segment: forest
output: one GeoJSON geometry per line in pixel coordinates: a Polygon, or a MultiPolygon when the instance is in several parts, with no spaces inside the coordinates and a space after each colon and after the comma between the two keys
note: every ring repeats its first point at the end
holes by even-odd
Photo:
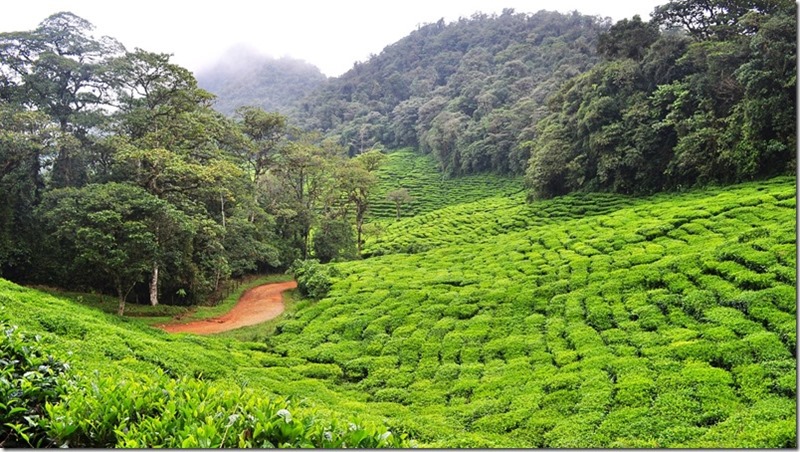
{"type": "Polygon", "coordinates": [[[350,159],[343,148],[311,131],[298,130],[281,114],[247,106],[238,109],[233,120],[211,109],[213,96],[200,88],[190,71],[169,62],[170,56],[137,49],[129,51],[112,38],[91,36],[93,25],[70,13],[60,13],[45,19],[35,31],[0,34],[2,148],[0,223],[0,275],[16,281],[115,293],[123,313],[126,299],[187,305],[223,295],[227,281],[251,273],[286,269],[296,259],[307,259],[314,251],[329,248],[327,260],[356,251],[374,170],[383,156],[375,150],[350,159]],[[311,229],[324,224],[311,242],[311,229]]]}
{"type": "Polygon", "coordinates": [[[637,16],[612,24],[598,17],[542,11],[531,15],[507,9],[497,17],[479,14],[447,25],[442,21],[424,26],[301,101],[297,115],[301,124],[328,132],[353,154],[378,143],[390,148],[410,146],[435,156],[442,173],[457,175],[487,171],[524,176],[532,198],[540,199],[578,191],[610,191],[627,194],[645,194],[710,183],[732,183],[794,171],[796,159],[796,23],[796,3],[787,1],[672,1],[657,8],[648,22],[637,16]]]}
{"type": "Polygon", "coordinates": [[[223,63],[198,76],[171,61],[171,55],[127,48],[112,36],[96,36],[94,24],[70,12],[53,13],[32,30],[0,34],[0,447],[186,447],[683,448],[796,448],[796,305],[797,5],[786,0],[671,0],[655,8],[649,18],[611,19],[574,13],[504,11],[425,24],[339,77],[326,79],[314,66],[294,60],[262,61],[244,54],[236,71],[223,63]],[[217,335],[169,334],[153,327],[170,321],[211,318],[233,305],[248,287],[292,278],[299,287],[285,294],[286,311],[275,320],[217,335]]]}

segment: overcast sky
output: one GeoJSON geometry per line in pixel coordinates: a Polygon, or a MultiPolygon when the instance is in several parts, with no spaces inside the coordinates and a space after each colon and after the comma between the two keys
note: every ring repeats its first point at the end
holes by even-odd
{"type": "Polygon", "coordinates": [[[421,24],[435,22],[441,18],[448,22],[480,12],[499,14],[505,7],[520,12],[533,13],[543,9],[564,12],[576,10],[585,14],[609,17],[615,21],[638,14],[647,19],[655,6],[668,0],[644,0],[607,2],[595,0],[565,0],[551,1],[529,0],[397,0],[388,2],[373,0],[285,0],[278,1],[250,0],[199,1],[165,0],[15,0],[3,3],[3,11],[0,15],[0,32],[33,30],[45,17],[60,11],[69,11],[91,22],[97,27],[96,34],[115,37],[130,50],[139,47],[149,51],[173,54],[173,61],[195,72],[213,63],[229,48],[243,44],[272,57],[290,56],[312,63],[328,76],[339,76],[351,68],[356,61],[365,61],[372,54],[379,54],[383,48],[406,36],[421,24]]]}

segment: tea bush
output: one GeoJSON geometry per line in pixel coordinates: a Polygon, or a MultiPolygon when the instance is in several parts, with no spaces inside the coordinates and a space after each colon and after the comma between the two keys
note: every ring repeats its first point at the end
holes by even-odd
{"type": "Polygon", "coordinates": [[[23,447],[49,447],[53,445],[53,441],[48,435],[47,429],[42,427],[46,405],[58,402],[72,382],[67,364],[45,355],[40,345],[41,338],[37,336],[31,337],[19,332],[16,327],[0,322],[0,380],[0,447],[16,448],[23,447]]]}

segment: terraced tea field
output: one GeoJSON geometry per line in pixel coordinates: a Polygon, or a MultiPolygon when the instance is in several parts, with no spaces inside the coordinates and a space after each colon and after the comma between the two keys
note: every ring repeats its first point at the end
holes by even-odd
{"type": "Polygon", "coordinates": [[[603,195],[569,197],[526,206],[519,197],[490,199],[451,207],[394,224],[367,248],[391,254],[336,266],[342,275],[327,298],[294,313],[267,342],[277,354],[341,369],[340,384],[367,393],[375,411],[389,418],[389,426],[437,447],[786,447],[796,444],[796,219],[795,180],[785,179],[640,199],[603,195]]]}
{"type": "MultiPolygon", "coordinates": [[[[223,337],[170,336],[136,319],[123,319],[0,280],[0,323],[19,325],[22,332],[41,335],[46,350],[69,362],[87,383],[64,414],[95,435],[107,435],[111,444],[142,445],[115,437],[125,426],[157,436],[159,422],[179,423],[180,433],[203,432],[209,439],[194,447],[240,444],[252,432],[244,406],[273,413],[266,424],[285,428],[277,409],[287,407],[298,420],[290,428],[300,428],[313,418],[321,426],[339,418],[339,428],[310,429],[305,433],[323,442],[331,431],[352,438],[347,422],[370,426],[366,434],[378,444],[386,427],[398,438],[407,435],[424,447],[681,448],[796,447],[796,179],[780,178],[763,182],[639,198],[603,194],[570,196],[528,205],[509,185],[498,197],[481,188],[462,191],[464,203],[446,205],[446,198],[425,198],[416,215],[396,221],[385,216],[383,234],[370,237],[365,249],[373,257],[332,265],[339,273],[328,296],[319,301],[299,300],[252,342],[223,337]],[[183,417],[124,418],[123,401],[156,415],[167,409],[157,394],[174,394],[176,385],[187,388],[193,409],[183,417]],[[98,431],[107,417],[118,429],[98,431]]],[[[388,165],[413,165],[417,157],[388,165]]]]}
{"type": "Polygon", "coordinates": [[[523,189],[521,179],[490,174],[475,175],[455,178],[444,177],[437,171],[434,159],[429,155],[422,155],[409,149],[390,152],[378,172],[379,183],[370,200],[369,220],[396,219],[396,208],[393,202],[387,201],[386,194],[391,191],[402,188],[407,189],[413,201],[401,209],[401,217],[411,217],[451,205],[475,201],[494,196],[505,196],[521,193],[523,189]]]}

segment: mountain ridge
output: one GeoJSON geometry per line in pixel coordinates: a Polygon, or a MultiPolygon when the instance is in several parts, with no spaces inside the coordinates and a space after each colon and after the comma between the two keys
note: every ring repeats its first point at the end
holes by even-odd
{"type": "Polygon", "coordinates": [[[263,54],[243,44],[239,44],[230,48],[213,64],[197,71],[196,76],[199,86],[217,96],[214,107],[217,111],[231,117],[237,108],[244,106],[256,106],[268,111],[274,111],[287,115],[296,101],[328,79],[314,64],[288,56],[278,58],[263,54]]]}

